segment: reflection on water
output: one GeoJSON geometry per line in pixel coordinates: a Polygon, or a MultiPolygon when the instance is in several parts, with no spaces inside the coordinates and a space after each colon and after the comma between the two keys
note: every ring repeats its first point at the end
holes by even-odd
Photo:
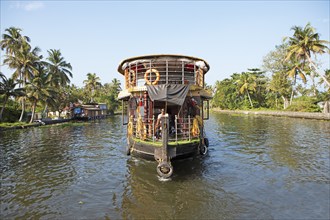
{"type": "Polygon", "coordinates": [[[0,133],[1,167],[1,206],[0,219],[30,218],[43,219],[55,218],[60,219],[135,219],[146,218],[221,219],[252,218],[302,219],[329,218],[330,175],[329,154],[329,144],[330,122],[323,121],[270,117],[261,117],[230,115],[214,113],[206,124],[206,132],[210,141],[209,154],[203,158],[199,157],[173,162],[174,174],[169,182],[158,179],[156,172],[156,162],[125,156],[126,131],[121,125],[121,118],[117,116],[104,120],[83,124],[65,124],[21,130],[13,130],[0,133]]]}

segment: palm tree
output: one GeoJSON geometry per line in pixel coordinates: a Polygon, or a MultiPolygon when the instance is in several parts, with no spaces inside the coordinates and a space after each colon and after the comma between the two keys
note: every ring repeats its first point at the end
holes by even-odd
{"type": "Polygon", "coordinates": [[[52,99],[54,96],[54,91],[50,85],[50,82],[48,78],[46,69],[45,68],[42,63],[38,62],[40,63],[36,63],[36,71],[30,83],[27,84],[26,88],[27,96],[28,100],[32,103],[32,113],[30,123],[32,123],[34,118],[36,108],[38,101],[48,99],[52,99]]]}
{"type": "Polygon", "coordinates": [[[102,84],[100,82],[100,78],[95,75],[97,74],[93,73],[88,73],[87,76],[87,80],[84,80],[83,82],[85,85],[86,90],[90,92],[91,96],[90,101],[92,103],[94,102],[95,92],[95,90],[102,87],[102,84]]]}
{"type": "MultiPolygon", "coordinates": [[[[325,70],[325,77],[329,82],[330,80],[330,69],[326,69],[328,70],[325,70]]],[[[322,77],[319,82],[319,85],[322,85],[324,83],[324,79],[322,77]]],[[[330,86],[328,89],[329,93],[330,91],[330,86]]]]}
{"type": "Polygon", "coordinates": [[[304,28],[297,26],[291,28],[294,32],[293,36],[289,38],[288,42],[290,46],[289,46],[287,55],[286,60],[289,60],[293,56],[297,58],[301,65],[301,68],[304,69],[306,61],[308,62],[312,71],[323,78],[324,82],[330,87],[330,81],[326,79],[325,75],[320,74],[318,69],[314,63],[311,58],[311,54],[317,54],[330,53],[330,49],[325,45],[330,43],[328,41],[319,39],[319,34],[315,32],[315,29],[308,23],[304,28]]]}
{"type": "Polygon", "coordinates": [[[298,74],[299,76],[306,85],[306,83],[307,81],[305,73],[300,67],[300,64],[296,61],[293,60],[296,58],[292,58],[291,60],[293,65],[292,65],[287,73],[286,73],[288,77],[292,78],[293,80],[292,86],[292,90],[290,99],[290,103],[289,105],[293,104],[292,103],[293,98],[295,90],[294,87],[296,84],[298,74]]]}
{"type": "MultiPolygon", "coordinates": [[[[12,55],[8,54],[5,55],[4,64],[7,64],[11,69],[15,69],[15,71],[13,75],[13,79],[18,80],[21,88],[24,88],[27,82],[32,78],[35,71],[36,71],[35,66],[35,62],[37,62],[43,57],[38,55],[40,49],[37,47],[31,50],[31,49],[30,45],[26,42],[22,44],[22,47],[13,54],[12,55]]],[[[25,110],[25,99],[26,98],[22,97],[21,102],[22,106],[22,110],[21,115],[19,121],[22,121],[25,110]]]]}
{"type": "Polygon", "coordinates": [[[238,88],[240,94],[242,94],[246,93],[249,99],[250,104],[253,109],[253,104],[250,96],[249,91],[256,91],[257,84],[256,83],[256,79],[255,75],[251,74],[250,74],[243,72],[240,76],[240,78],[236,81],[238,88]]]}
{"type": "Polygon", "coordinates": [[[289,105],[289,99],[288,99],[292,89],[292,86],[289,79],[288,81],[288,79],[287,75],[283,74],[281,73],[283,72],[277,72],[272,75],[272,78],[267,87],[267,89],[275,93],[276,105],[277,107],[277,96],[280,95],[283,101],[283,108],[286,109],[289,105]]]}
{"type": "MultiPolygon", "coordinates": [[[[42,58],[36,54],[40,51],[38,47],[31,50],[31,45],[29,44],[30,40],[27,36],[20,35],[21,29],[13,27],[11,27],[5,30],[7,33],[3,34],[3,39],[0,43],[1,49],[6,51],[5,59],[4,59],[3,63],[7,65],[12,69],[16,69],[13,75],[13,79],[18,80],[21,88],[24,88],[26,83],[28,79],[32,77],[34,69],[33,64],[36,61],[42,58]]],[[[22,121],[25,110],[25,98],[23,97],[21,102],[22,106],[22,110],[21,115],[19,121],[22,121]]]]}
{"type": "Polygon", "coordinates": [[[118,95],[121,90],[121,82],[116,78],[114,78],[111,82],[111,86],[113,90],[111,91],[116,95],[118,95]]]}
{"type": "Polygon", "coordinates": [[[70,81],[70,76],[72,79],[72,68],[71,64],[66,62],[60,51],[61,50],[52,49],[46,52],[48,52],[48,58],[45,58],[49,61],[47,64],[49,71],[49,75],[51,82],[52,80],[52,85],[53,85],[58,88],[60,86],[65,86],[69,85],[70,81]]]}
{"type": "MultiPolygon", "coordinates": [[[[61,50],[52,49],[47,51],[48,53],[48,57],[46,58],[49,62],[44,62],[44,65],[46,65],[48,70],[48,79],[50,82],[52,86],[56,88],[58,93],[62,93],[63,90],[61,88],[68,86],[70,83],[70,78],[72,78],[72,67],[70,63],[66,62],[60,51],[61,50]]],[[[48,108],[48,104],[46,101],[46,103],[43,114],[46,114],[48,108]]],[[[59,97],[63,94],[58,94],[59,97]]],[[[52,104],[56,105],[56,102],[52,104]]]]}
{"type": "Polygon", "coordinates": [[[12,27],[5,29],[5,32],[9,32],[2,35],[3,40],[0,41],[1,50],[5,50],[7,54],[12,55],[17,52],[21,48],[23,43],[28,42],[30,42],[30,38],[26,36],[22,36],[20,32],[22,31],[20,28],[12,27]]]}
{"type": "Polygon", "coordinates": [[[4,95],[4,100],[2,108],[0,114],[0,120],[2,120],[2,117],[4,110],[5,107],[9,98],[9,97],[13,96],[16,97],[20,96],[24,94],[24,90],[21,88],[16,88],[16,85],[19,83],[15,82],[12,78],[7,79],[7,77],[3,74],[0,71],[0,95],[4,95]]]}

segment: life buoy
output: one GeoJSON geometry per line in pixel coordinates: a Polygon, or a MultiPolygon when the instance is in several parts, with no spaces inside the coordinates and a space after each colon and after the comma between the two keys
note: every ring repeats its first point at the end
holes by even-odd
{"type": "Polygon", "coordinates": [[[147,84],[149,85],[153,84],[151,85],[156,85],[160,79],[160,75],[158,71],[159,70],[154,69],[150,69],[146,71],[144,77],[147,84]],[[152,74],[150,73],[155,73],[156,77],[156,81],[155,79],[152,83],[148,78],[149,74],[152,74]]]}

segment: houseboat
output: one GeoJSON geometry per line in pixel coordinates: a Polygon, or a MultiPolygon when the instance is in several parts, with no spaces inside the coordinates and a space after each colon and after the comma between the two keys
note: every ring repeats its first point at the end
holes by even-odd
{"type": "Polygon", "coordinates": [[[209,119],[209,101],[212,97],[211,93],[205,89],[205,75],[210,69],[209,65],[205,60],[198,58],[189,56],[161,54],[162,55],[151,55],[128,58],[119,63],[118,72],[124,76],[125,82],[125,87],[118,95],[119,100],[122,100],[122,110],[123,125],[127,125],[127,155],[131,154],[151,159],[155,159],[158,163],[157,172],[161,177],[168,178],[173,174],[173,168],[171,160],[193,156],[197,154],[205,155],[208,150],[208,140],[206,137],[203,121],[209,119]]]}

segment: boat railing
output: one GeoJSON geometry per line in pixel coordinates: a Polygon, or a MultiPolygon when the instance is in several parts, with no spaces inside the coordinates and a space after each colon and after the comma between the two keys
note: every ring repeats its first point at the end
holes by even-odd
{"type": "MultiPolygon", "coordinates": [[[[132,134],[134,138],[150,142],[161,142],[161,130],[156,124],[157,119],[153,118],[144,118],[142,121],[142,118],[137,118],[132,121],[132,134]]],[[[193,129],[193,120],[195,119],[189,116],[186,118],[181,118],[176,115],[173,121],[169,120],[169,136],[168,138],[169,142],[190,141],[198,138],[198,135],[194,134],[193,129]]]]}
{"type": "Polygon", "coordinates": [[[149,62],[148,61],[135,64],[130,64],[125,71],[125,83],[126,89],[143,86],[147,84],[157,85],[164,84],[183,84],[196,85],[204,88],[204,71],[197,66],[195,62],[164,60],[165,61],[149,62]]]}

